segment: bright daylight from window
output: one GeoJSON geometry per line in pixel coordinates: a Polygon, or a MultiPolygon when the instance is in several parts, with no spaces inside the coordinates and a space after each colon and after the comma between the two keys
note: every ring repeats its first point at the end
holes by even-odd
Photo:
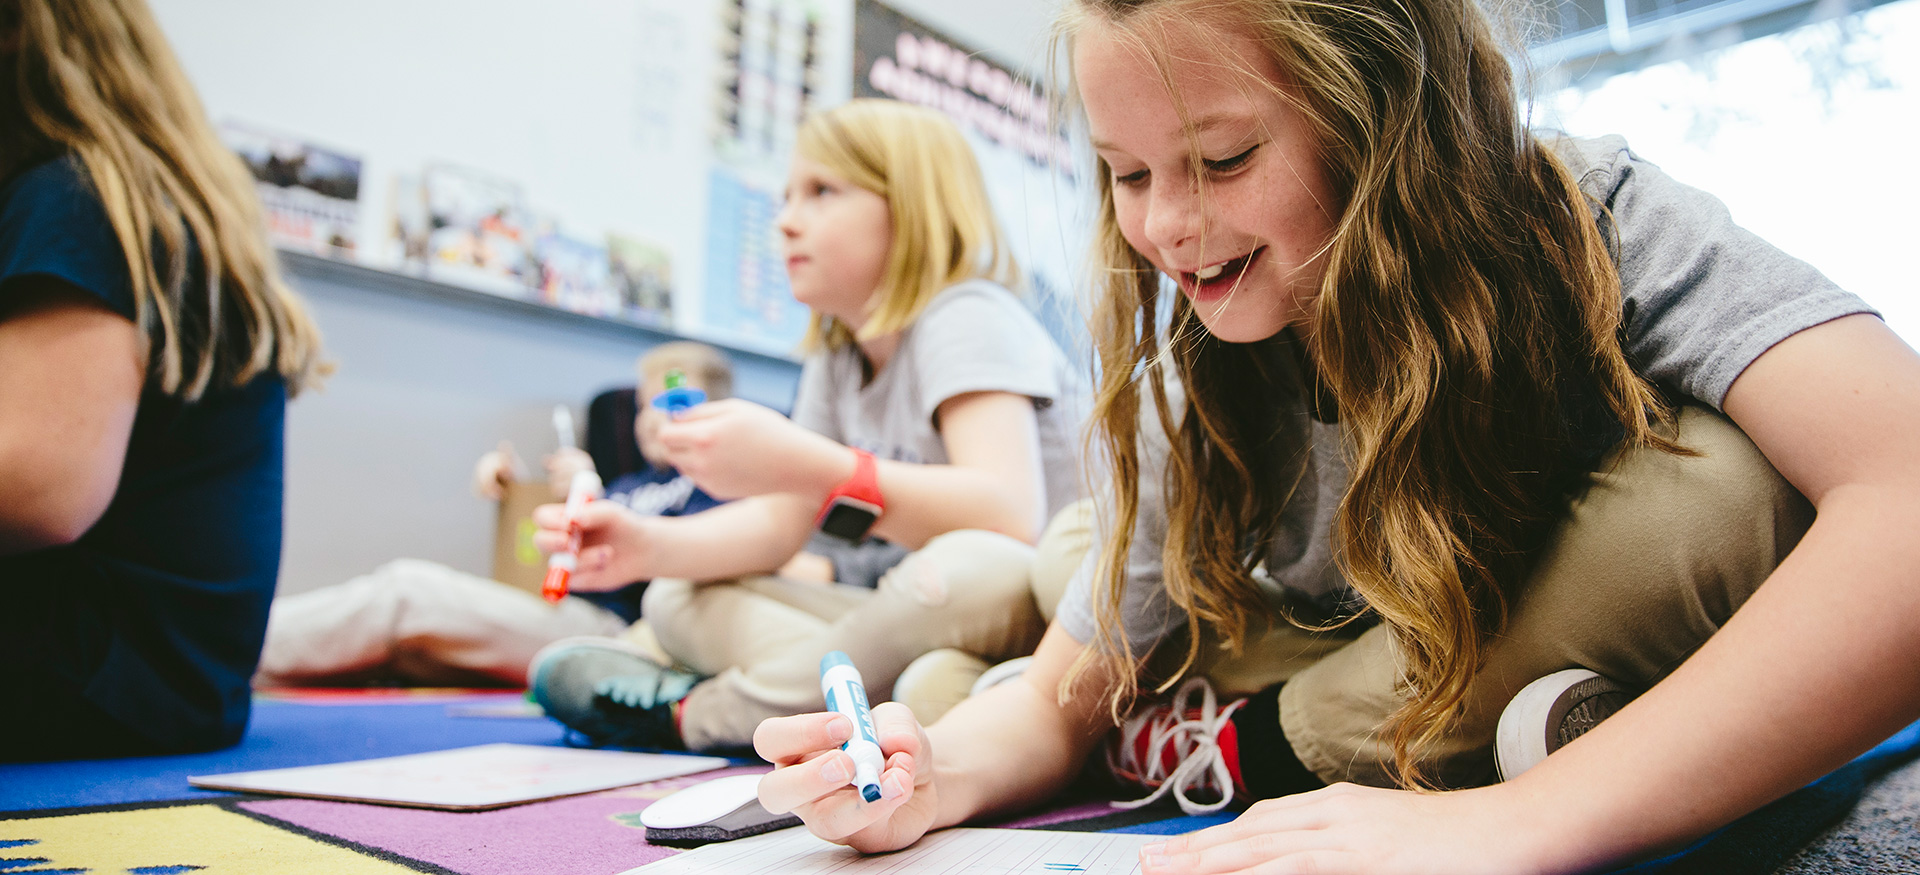
{"type": "Polygon", "coordinates": [[[1920,240],[1920,170],[1920,0],[1901,0],[1856,12],[1845,3],[1819,3],[1808,14],[1819,21],[1728,46],[1730,28],[1675,38],[1652,51],[1655,61],[1638,69],[1537,96],[1533,123],[1581,135],[1622,133],[1635,151],[1681,181],[1713,192],[1726,202],[1736,221],[1791,254],[1810,262],[1844,287],[1867,299],[1909,343],[1920,347],[1920,285],[1912,265],[1920,240]]]}

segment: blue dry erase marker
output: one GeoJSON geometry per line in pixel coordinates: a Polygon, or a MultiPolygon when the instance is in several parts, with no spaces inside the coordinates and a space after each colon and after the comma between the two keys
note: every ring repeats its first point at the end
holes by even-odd
{"type": "Polygon", "coordinates": [[[677,369],[669,369],[665,376],[665,391],[653,397],[650,402],[656,408],[668,413],[670,417],[677,418],[682,412],[707,400],[706,392],[698,388],[686,386],[684,373],[677,369]]]}
{"type": "Polygon", "coordinates": [[[868,802],[877,802],[882,797],[878,779],[885,763],[870,713],[868,700],[858,671],[844,652],[836,650],[824,655],[820,664],[822,690],[828,710],[848,716],[855,730],[842,747],[853,759],[856,768],[851,784],[860,789],[862,797],[868,802]]]}

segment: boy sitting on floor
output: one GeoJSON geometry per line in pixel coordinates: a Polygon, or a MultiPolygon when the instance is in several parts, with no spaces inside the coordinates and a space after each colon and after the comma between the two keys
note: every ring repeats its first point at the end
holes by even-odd
{"type": "MultiPolygon", "coordinates": [[[[554,640],[577,635],[624,636],[637,619],[645,580],[609,592],[577,593],[551,605],[528,591],[425,560],[400,558],[345,583],[275,600],[255,685],[260,686],[326,686],[392,682],[431,685],[521,685],[533,653],[554,640]]],[[[634,427],[644,467],[613,479],[605,497],[647,515],[676,516],[699,512],[719,503],[667,465],[656,436],[667,415],[646,401],[665,390],[668,370],[680,370],[689,385],[716,399],[730,396],[732,368],[720,351],[700,343],[681,341],[659,345],[638,360],[640,401],[634,427]]],[[[901,555],[891,548],[868,547],[842,556],[807,555],[784,573],[858,583],[883,571],[862,569],[866,561],[901,555]]],[[[476,467],[475,489],[484,496],[498,499],[517,466],[508,447],[483,456],[476,467]]],[[[594,469],[590,455],[568,447],[546,460],[548,479],[561,497],[575,472],[594,469]]],[[[650,637],[636,624],[631,633],[643,643],[650,637]]]]}

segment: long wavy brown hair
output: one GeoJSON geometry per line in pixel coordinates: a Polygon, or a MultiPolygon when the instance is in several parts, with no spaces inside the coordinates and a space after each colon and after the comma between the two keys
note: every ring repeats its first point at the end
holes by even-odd
{"type": "Polygon", "coordinates": [[[299,299],[282,279],[265,231],[251,177],[239,159],[222,145],[148,7],[140,0],[0,0],[0,36],[17,45],[0,71],[0,176],[36,160],[70,153],[83,165],[119,240],[130,271],[137,319],[146,347],[149,381],[164,393],[193,401],[215,386],[241,386],[264,372],[278,372],[294,394],[326,373],[318,332],[299,299]],[[189,284],[189,264],[198,257],[204,281],[189,284]]]}
{"type": "MultiPolygon", "coordinates": [[[[1388,726],[1395,775],[1404,787],[1431,786],[1420,757],[1456,724],[1469,682],[1506,620],[1508,605],[1593,454],[1582,454],[1593,433],[1683,453],[1653,429],[1670,415],[1655,391],[1631,369],[1620,346],[1620,285],[1592,205],[1563,164],[1526,128],[1499,41],[1473,0],[1073,0],[1058,32],[1067,42],[1090,21],[1101,21],[1153,58],[1173,91],[1167,31],[1184,27],[1252,35],[1294,85],[1267,82],[1238,58],[1248,80],[1271,88],[1303,112],[1344,205],[1324,250],[1325,270],[1302,355],[1308,385],[1281,377],[1265,344],[1226,344],[1207,333],[1183,295],[1164,296],[1161,276],[1124,239],[1114,217],[1111,170],[1100,164],[1094,331],[1099,371],[1090,454],[1108,459],[1114,473],[1099,571],[1098,636],[1062,684],[1063,697],[1096,660],[1122,680],[1108,695],[1116,719],[1135,697],[1145,660],[1119,633],[1122,579],[1138,508],[1144,403],[1172,445],[1164,480],[1168,529],[1163,551],[1166,593],[1191,622],[1182,674],[1192,669],[1207,632],[1236,653],[1249,637],[1249,618],[1272,614],[1251,576],[1307,453],[1275,444],[1275,410],[1288,392],[1330,399],[1342,428],[1351,477],[1331,534],[1342,573],[1396,639],[1408,698],[1388,726]],[[1168,399],[1169,375],[1185,386],[1184,407],[1168,399]]],[[[1223,50],[1205,62],[1236,64],[1223,50]]]]}

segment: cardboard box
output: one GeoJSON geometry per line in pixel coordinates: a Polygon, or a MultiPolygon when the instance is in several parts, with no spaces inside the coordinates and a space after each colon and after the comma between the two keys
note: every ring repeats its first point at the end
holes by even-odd
{"type": "Polygon", "coordinates": [[[545,480],[513,482],[507,486],[498,507],[492,571],[494,579],[536,594],[540,593],[546,570],[546,558],[534,547],[533,538],[536,528],[532,520],[532,511],[539,505],[556,502],[545,480]]]}

